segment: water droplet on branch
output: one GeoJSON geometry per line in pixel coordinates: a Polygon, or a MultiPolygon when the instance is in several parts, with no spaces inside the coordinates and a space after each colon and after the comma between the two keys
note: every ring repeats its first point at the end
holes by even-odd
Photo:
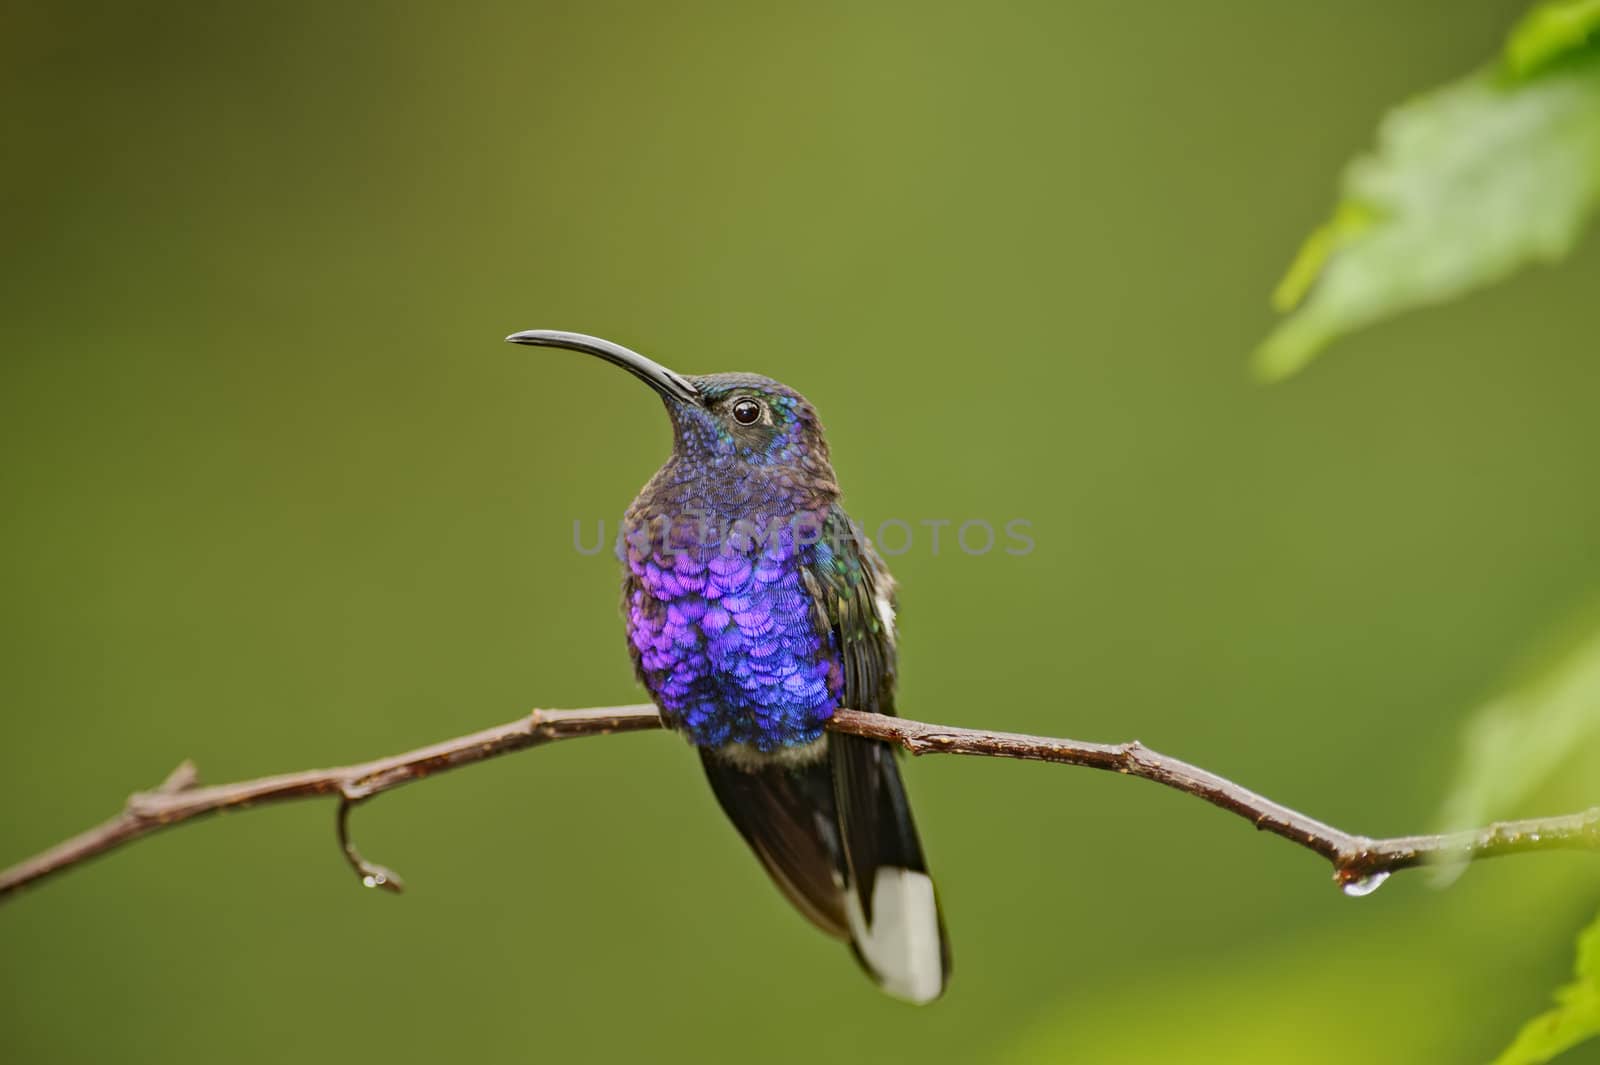
{"type": "Polygon", "coordinates": [[[1392,874],[1388,871],[1381,871],[1364,877],[1341,881],[1340,886],[1341,891],[1348,897],[1363,897],[1373,894],[1392,874]]]}

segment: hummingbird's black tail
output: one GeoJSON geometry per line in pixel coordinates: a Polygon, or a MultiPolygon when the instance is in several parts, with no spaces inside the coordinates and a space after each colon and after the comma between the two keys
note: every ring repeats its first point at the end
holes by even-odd
{"type": "Polygon", "coordinates": [[[824,932],[848,942],[865,970],[888,993],[915,1003],[930,1002],[942,993],[950,971],[950,953],[944,926],[892,748],[885,742],[836,733],[826,736],[827,752],[814,761],[797,765],[776,759],[732,762],[714,750],[700,750],[706,774],[723,809],[791,903],[824,932]]]}

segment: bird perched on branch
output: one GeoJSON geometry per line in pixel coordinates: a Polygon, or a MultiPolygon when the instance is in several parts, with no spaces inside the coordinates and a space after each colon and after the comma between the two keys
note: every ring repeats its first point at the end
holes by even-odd
{"type": "Polygon", "coordinates": [[[836,707],[893,714],[896,656],[894,584],[883,562],[844,512],[823,431],[812,405],[775,380],[747,373],[682,376],[619,344],[582,334],[534,329],[507,337],[513,343],[571,349],[599,357],[633,374],[661,395],[673,427],[673,452],[628,509],[619,551],[626,564],[623,605],[634,666],[667,723],[693,743],[721,806],[787,898],[822,931],[849,943],[862,966],[886,992],[923,1004],[942,994],[950,971],[950,953],[934,889],[891,746],[882,741],[823,731],[836,707]]]}

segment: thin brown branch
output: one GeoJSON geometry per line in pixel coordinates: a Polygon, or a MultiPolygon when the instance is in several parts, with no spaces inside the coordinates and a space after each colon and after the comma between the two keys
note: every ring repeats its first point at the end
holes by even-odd
{"type": "MultiPolygon", "coordinates": [[[[1103,744],[938,725],[843,709],[830,721],[830,730],[891,741],[912,754],[957,754],[1050,762],[1111,771],[1147,779],[1201,799],[1322,856],[1332,865],[1335,882],[1352,894],[1364,893],[1390,874],[1437,858],[1483,858],[1548,849],[1600,849],[1600,807],[1565,816],[1498,823],[1452,834],[1381,838],[1353,835],[1296,812],[1203,769],[1154,751],[1138,742],[1103,744]]],[[[0,900],[30,884],[161,829],[213,813],[269,803],[326,796],[340,798],[336,822],[339,841],[353,870],[367,886],[399,891],[402,885],[393,871],[364,859],[348,837],[349,811],[374,796],[440,772],[559,740],[661,728],[655,707],[646,704],[592,709],[535,711],[517,721],[401,754],[354,765],[199,788],[193,765],[185,761],[156,790],[133,794],[116,817],[0,873],[0,900]]]]}
{"type": "Polygon", "coordinates": [[[356,875],[371,886],[400,891],[400,880],[389,870],[364,860],[349,840],[346,825],[349,809],[368,798],[437,773],[562,739],[660,728],[655,708],[647,704],[594,709],[537,711],[513,722],[390,757],[337,768],[304,771],[215,786],[195,787],[195,768],[186,761],[157,790],[133,794],[117,816],[0,873],[0,901],[22,887],[159,830],[210,814],[268,803],[335,795],[341,799],[337,823],[341,845],[356,875]]]}
{"type": "Polygon", "coordinates": [[[830,726],[835,730],[892,741],[913,754],[945,753],[1033,760],[1107,770],[1146,779],[1193,796],[1248,820],[1257,827],[1315,852],[1332,864],[1335,882],[1352,894],[1362,894],[1394,872],[1435,860],[1458,858],[1477,859],[1548,849],[1600,849],[1600,807],[1556,817],[1492,823],[1485,827],[1447,834],[1376,838],[1347,833],[1270,800],[1213,773],[1148,748],[1136,740],[1114,745],[942,726],[841,709],[830,726]]]}

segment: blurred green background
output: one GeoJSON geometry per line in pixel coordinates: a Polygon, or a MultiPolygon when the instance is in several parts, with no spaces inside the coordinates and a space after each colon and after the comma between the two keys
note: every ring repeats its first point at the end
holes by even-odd
{"type": "MultiPolygon", "coordinates": [[[[916,547],[892,562],[902,586],[902,712],[927,720],[1153,744],[1354,831],[1428,829],[1453,770],[1460,723],[1539,633],[1599,590],[1594,241],[1568,264],[1360,335],[1284,387],[1252,384],[1245,360],[1270,323],[1266,294],[1384,109],[1491,56],[1522,3],[1130,4],[136,4],[14,0],[0,16],[0,107],[8,150],[0,206],[8,270],[0,319],[1,863],[97,821],[189,755],[209,782],[371,757],[509,719],[531,707],[634,702],[611,559],[574,552],[571,522],[614,518],[666,453],[666,423],[648,390],[588,359],[503,345],[510,330],[555,326],[617,338],[683,371],[760,370],[800,388],[822,409],[852,511],[864,520],[1031,520],[1038,548],[1025,558],[916,547]]],[[[877,995],[842,951],[791,914],[719,813],[683,743],[651,734],[575,743],[490,763],[381,798],[354,819],[361,846],[408,877],[405,897],[362,891],[341,863],[327,803],[231,815],[150,839],[0,907],[0,1057],[16,1062],[651,1061],[1470,1062],[1490,1058],[1569,969],[1571,936],[1600,898],[1592,856],[1549,854],[1476,866],[1447,893],[1410,874],[1363,901],[1341,897],[1320,860],[1185,797],[1104,774],[980,760],[927,759],[907,767],[955,942],[957,975],[947,999],[920,1012],[877,995]]]]}

